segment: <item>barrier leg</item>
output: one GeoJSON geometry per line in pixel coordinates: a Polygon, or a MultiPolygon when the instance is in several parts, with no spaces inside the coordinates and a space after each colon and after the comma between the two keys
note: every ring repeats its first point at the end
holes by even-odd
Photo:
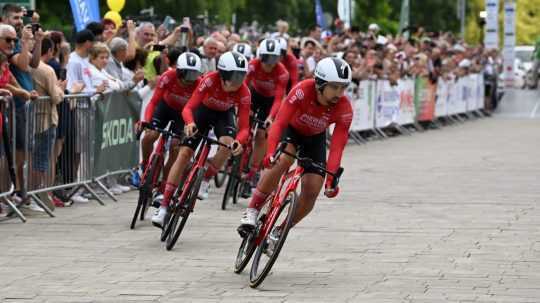
{"type": "Polygon", "coordinates": [[[55,215],[53,213],[47,206],[44,202],[39,199],[35,193],[32,193],[28,195],[45,211],[50,217],[55,217],[55,215]]]}
{"type": "Polygon", "coordinates": [[[94,180],[94,181],[105,193],[108,196],[115,202],[117,202],[117,200],[111,192],[98,180],[94,180]]]}
{"type": "Polygon", "coordinates": [[[106,204],[98,197],[98,196],[92,188],[91,188],[86,182],[83,186],[97,202],[103,206],[106,204]]]}
{"type": "Polygon", "coordinates": [[[7,204],[11,209],[12,210],[8,213],[8,217],[10,217],[14,215],[14,214],[24,223],[26,223],[27,220],[23,213],[19,210],[15,204],[8,199],[6,198],[2,198],[2,199],[6,205],[7,204]]]}
{"type": "Polygon", "coordinates": [[[380,134],[381,138],[383,139],[387,139],[388,137],[381,129],[377,128],[373,129],[379,134],[380,134]]]}
{"type": "Polygon", "coordinates": [[[402,126],[397,123],[394,123],[393,126],[397,131],[403,135],[411,136],[411,132],[409,130],[402,126]]]}

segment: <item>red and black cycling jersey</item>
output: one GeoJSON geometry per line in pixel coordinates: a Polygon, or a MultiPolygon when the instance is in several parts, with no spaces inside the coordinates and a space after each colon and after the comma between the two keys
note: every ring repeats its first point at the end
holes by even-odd
{"type": "Polygon", "coordinates": [[[241,144],[245,144],[248,138],[249,132],[249,118],[251,103],[251,97],[249,89],[245,83],[235,92],[225,92],[222,87],[221,79],[218,72],[216,71],[207,74],[200,82],[182,112],[182,116],[186,125],[194,122],[194,110],[198,108],[201,104],[212,110],[219,111],[226,111],[236,106],[238,117],[238,129],[236,138],[241,144]]]}
{"type": "Polygon", "coordinates": [[[270,111],[270,117],[273,119],[277,113],[282,100],[284,96],[289,78],[289,74],[284,66],[280,63],[276,64],[271,72],[265,72],[262,66],[260,58],[258,58],[250,61],[249,67],[249,71],[246,78],[246,82],[250,88],[259,94],[265,97],[274,97],[273,105],[270,111]]]}
{"type": "Polygon", "coordinates": [[[285,67],[288,71],[291,85],[291,89],[292,88],[297,84],[299,80],[299,76],[298,63],[296,58],[291,52],[287,52],[286,57],[282,58],[281,62],[285,67]]]}
{"type": "Polygon", "coordinates": [[[177,77],[175,69],[170,69],[161,75],[158,79],[154,93],[145,111],[144,120],[148,122],[152,120],[153,115],[157,105],[163,100],[169,107],[174,109],[180,114],[182,110],[198,85],[201,79],[198,79],[194,84],[187,86],[182,86],[177,77]]]}
{"type": "Polygon", "coordinates": [[[352,122],[353,112],[351,104],[346,96],[342,96],[335,105],[327,106],[320,105],[317,100],[317,92],[314,79],[309,79],[300,82],[297,86],[293,88],[281,105],[275,120],[270,129],[268,137],[268,147],[267,154],[272,155],[281,139],[284,130],[291,126],[299,135],[308,136],[313,136],[325,132],[328,126],[335,123],[335,126],[331,140],[330,147],[330,151],[327,163],[328,170],[332,172],[336,172],[340,165],[343,151],[348,140],[349,129],[352,122]]]}

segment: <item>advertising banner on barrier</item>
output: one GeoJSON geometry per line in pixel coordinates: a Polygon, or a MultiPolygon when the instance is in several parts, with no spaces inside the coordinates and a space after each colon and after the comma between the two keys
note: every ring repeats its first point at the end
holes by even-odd
{"type": "Polygon", "coordinates": [[[396,86],[392,86],[388,80],[382,80],[377,82],[376,107],[375,127],[382,128],[390,126],[393,122],[397,122],[398,119],[400,102],[398,87],[396,86]]]}
{"type": "Polygon", "coordinates": [[[415,84],[414,80],[410,79],[400,80],[398,82],[399,100],[400,98],[398,119],[397,123],[401,125],[406,125],[414,123],[416,114],[414,100],[414,88],[415,84]]]}
{"type": "Polygon", "coordinates": [[[440,76],[437,85],[437,93],[435,111],[435,116],[438,117],[444,117],[448,115],[448,107],[449,91],[449,87],[447,81],[443,80],[440,76]]]}
{"type": "Polygon", "coordinates": [[[416,78],[415,83],[415,99],[414,97],[416,111],[417,115],[416,120],[419,121],[431,121],[434,119],[435,111],[436,85],[431,83],[427,78],[416,78]]]}
{"type": "Polygon", "coordinates": [[[477,110],[484,109],[484,101],[485,91],[484,78],[483,74],[477,74],[477,83],[476,81],[477,87],[477,92],[476,90],[477,98],[477,104],[476,106],[477,110]]]}
{"type": "Polygon", "coordinates": [[[466,85],[466,78],[461,78],[457,79],[456,85],[457,95],[455,96],[456,98],[456,104],[455,113],[453,114],[458,114],[465,113],[466,111],[467,90],[466,85]]]}
{"type": "Polygon", "coordinates": [[[466,77],[466,93],[467,91],[466,100],[467,112],[470,112],[476,110],[476,82],[477,78],[475,74],[471,74],[466,77]]]}
{"type": "Polygon", "coordinates": [[[360,81],[357,92],[357,97],[351,100],[354,112],[352,125],[351,126],[351,131],[361,131],[366,130],[373,129],[374,125],[375,113],[375,94],[376,82],[372,81],[360,81]]]}
{"type": "Polygon", "coordinates": [[[96,102],[96,126],[95,130],[96,134],[95,139],[94,175],[99,176],[109,172],[120,170],[133,167],[138,164],[139,156],[139,150],[135,135],[134,124],[139,118],[139,114],[141,106],[141,99],[137,94],[131,93],[112,93],[105,95],[104,99],[96,102]]]}

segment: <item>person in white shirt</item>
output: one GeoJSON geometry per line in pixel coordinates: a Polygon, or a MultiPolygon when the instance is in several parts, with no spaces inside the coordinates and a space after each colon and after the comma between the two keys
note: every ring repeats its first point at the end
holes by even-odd
{"type": "Polygon", "coordinates": [[[113,76],[106,71],[107,64],[108,64],[110,55],[109,48],[103,43],[97,43],[89,50],[89,73],[83,75],[84,81],[87,84],[83,92],[92,94],[97,93],[106,93],[115,91],[119,91],[125,88],[121,80],[113,76]]]}
{"type": "Polygon", "coordinates": [[[95,37],[90,30],[84,30],[77,33],[75,37],[75,51],[70,54],[66,68],[67,90],[71,93],[79,93],[85,84],[83,75],[88,74],[89,68],[88,54],[93,45],[95,37]]]}

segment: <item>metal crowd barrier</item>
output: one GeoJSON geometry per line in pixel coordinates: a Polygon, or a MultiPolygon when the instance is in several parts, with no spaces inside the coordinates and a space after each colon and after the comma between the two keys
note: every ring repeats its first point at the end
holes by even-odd
{"type": "Polygon", "coordinates": [[[16,133],[15,104],[13,98],[9,97],[1,97],[0,100],[0,127],[1,131],[0,142],[0,203],[3,203],[9,207],[8,215],[15,214],[24,222],[26,222],[26,218],[11,199],[11,196],[15,189],[16,180],[15,165],[15,147],[16,133]]]}
{"type": "Polygon", "coordinates": [[[93,163],[95,127],[94,105],[95,99],[88,95],[66,95],[63,101],[59,105],[52,104],[50,97],[41,97],[29,104],[26,112],[27,136],[26,149],[27,159],[25,167],[25,177],[27,193],[41,207],[51,216],[54,216],[50,208],[54,206],[51,201],[51,193],[67,190],[65,198],[69,199],[79,191],[83,189],[90,193],[95,200],[104,206],[103,202],[89,185],[93,179],[93,163]],[[57,119],[52,118],[57,115],[57,119]]]}

